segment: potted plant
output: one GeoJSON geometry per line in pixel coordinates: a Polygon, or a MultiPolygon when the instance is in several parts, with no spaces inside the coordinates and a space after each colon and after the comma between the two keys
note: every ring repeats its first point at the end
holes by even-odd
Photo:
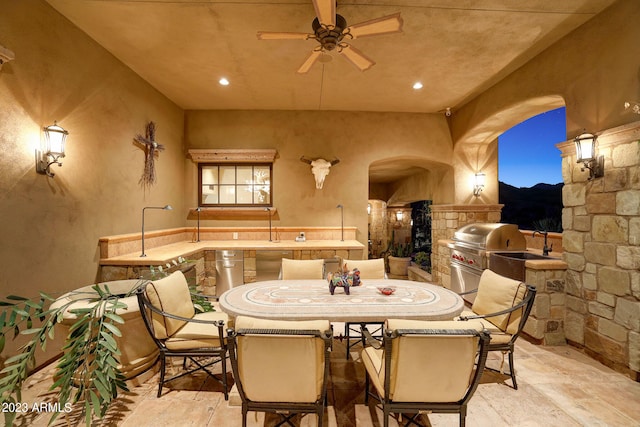
{"type": "Polygon", "coordinates": [[[420,251],[416,253],[415,253],[413,257],[413,261],[422,269],[426,271],[430,272],[431,268],[430,267],[431,262],[429,253],[424,251],[420,251]]]}
{"type": "MultiPolygon", "coordinates": [[[[167,275],[187,261],[181,258],[168,265],[169,269],[150,268],[150,277],[146,279],[121,281],[111,289],[109,282],[88,286],[56,298],[41,292],[36,299],[10,295],[0,302],[0,354],[3,350],[7,337],[28,336],[28,341],[19,348],[20,352],[4,361],[4,366],[0,373],[0,403],[4,409],[5,426],[12,426],[18,411],[9,410],[21,404],[21,388],[35,362],[35,353],[38,348],[45,349],[48,340],[53,339],[56,327],[68,322],[68,332],[62,350],[62,356],[57,361],[52,389],[57,391],[57,408],[50,420],[50,424],[62,413],[71,411],[79,405],[88,427],[94,418],[102,418],[120,390],[128,391],[120,360],[123,356],[119,343],[123,336],[127,303],[139,288],[151,279],[167,275]]],[[[199,311],[211,311],[213,307],[202,304],[202,298],[197,298],[193,303],[199,311]]],[[[154,357],[149,366],[156,362],[154,357]]],[[[140,347],[137,341],[135,346],[128,347],[140,347]]]]}
{"type": "Polygon", "coordinates": [[[413,249],[411,241],[405,244],[399,243],[393,243],[390,245],[389,258],[388,256],[389,273],[396,276],[408,276],[408,268],[412,260],[411,255],[413,249]]]}

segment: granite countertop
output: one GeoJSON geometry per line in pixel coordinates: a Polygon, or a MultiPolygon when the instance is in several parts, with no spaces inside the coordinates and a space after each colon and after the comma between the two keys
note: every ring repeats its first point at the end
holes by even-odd
{"type": "Polygon", "coordinates": [[[188,258],[192,254],[205,250],[320,250],[324,249],[339,250],[362,250],[366,249],[362,243],[356,240],[308,240],[304,242],[297,242],[293,240],[281,241],[255,240],[213,240],[209,241],[191,242],[186,241],[145,249],[146,257],[140,257],[141,252],[137,252],[108,258],[100,259],[100,265],[162,265],[180,257],[188,258]]]}

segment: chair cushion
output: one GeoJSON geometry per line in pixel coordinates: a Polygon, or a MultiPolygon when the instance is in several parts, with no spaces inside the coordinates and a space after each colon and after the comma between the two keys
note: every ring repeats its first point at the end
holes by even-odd
{"type": "MultiPolygon", "coordinates": [[[[495,325],[488,320],[483,318],[484,319],[471,319],[472,321],[477,322],[481,322],[485,330],[489,332],[491,337],[490,345],[498,345],[507,344],[512,339],[513,335],[502,331],[495,325]]],[[[464,310],[459,316],[472,316],[476,314],[470,310],[464,310]]]]}
{"type": "Polygon", "coordinates": [[[386,273],[385,269],[384,258],[379,258],[377,259],[360,260],[356,260],[342,259],[342,265],[347,264],[347,268],[350,270],[357,268],[360,272],[360,279],[386,279],[386,273]]]}
{"type": "MultiPolygon", "coordinates": [[[[504,277],[486,268],[481,275],[478,287],[477,295],[472,306],[472,311],[477,314],[484,315],[489,314],[508,309],[520,303],[523,299],[526,292],[526,285],[520,281],[504,277]]],[[[522,310],[516,310],[514,312],[487,318],[487,320],[496,326],[500,331],[512,334],[517,332],[522,310]]]]}
{"type": "MultiPolygon", "coordinates": [[[[177,271],[164,278],[150,282],[146,285],[146,291],[147,297],[152,305],[165,312],[181,317],[190,318],[194,316],[195,311],[188,286],[187,280],[181,271],[177,271]]],[[[185,325],[185,321],[168,318],[156,313],[152,313],[154,332],[157,339],[165,339],[171,336],[177,331],[185,325]]]]}
{"type": "MultiPolygon", "coordinates": [[[[275,335],[240,335],[237,340],[238,366],[240,381],[247,398],[254,401],[271,402],[314,402],[320,398],[324,376],[324,341],[320,338],[309,336],[275,335]]],[[[297,330],[317,330],[323,332],[330,329],[329,321],[287,321],[258,319],[240,316],[235,321],[236,329],[259,329],[276,330],[280,329],[297,330]]]]}
{"type": "MultiPolygon", "coordinates": [[[[183,327],[178,330],[168,339],[165,342],[166,347],[171,350],[184,350],[200,348],[205,348],[220,347],[221,343],[219,339],[219,334],[217,326],[212,323],[208,324],[193,322],[186,322],[183,327]]],[[[206,312],[196,314],[192,319],[204,320],[212,322],[221,320],[225,322],[223,329],[223,342],[226,341],[226,325],[228,321],[228,314],[221,312],[206,312]]]]}
{"type": "Polygon", "coordinates": [[[294,279],[292,280],[323,279],[324,277],[324,259],[308,260],[295,260],[284,258],[282,260],[282,279],[287,280],[294,279]]]}
{"type": "MultiPolygon", "coordinates": [[[[436,336],[414,335],[394,339],[392,346],[391,363],[390,398],[397,402],[419,401],[424,402],[450,402],[459,400],[466,393],[473,371],[479,338],[472,336],[436,336]]],[[[389,319],[386,326],[391,329],[409,329],[452,330],[469,329],[477,331],[483,331],[482,323],[475,321],[463,322],[449,321],[422,321],[389,319]]],[[[363,363],[378,393],[384,397],[385,361],[385,353],[367,346],[362,353],[363,363]]]]}

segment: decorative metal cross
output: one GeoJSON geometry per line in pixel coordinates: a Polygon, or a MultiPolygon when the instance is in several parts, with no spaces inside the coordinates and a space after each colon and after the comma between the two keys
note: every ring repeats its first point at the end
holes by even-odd
{"type": "Polygon", "coordinates": [[[146,127],[146,134],[144,137],[139,134],[134,138],[134,142],[139,146],[145,150],[145,164],[144,171],[139,181],[139,184],[146,188],[156,183],[155,165],[154,161],[155,161],[156,152],[164,150],[164,146],[155,142],[155,131],[156,127],[154,122],[150,121],[146,127]]]}

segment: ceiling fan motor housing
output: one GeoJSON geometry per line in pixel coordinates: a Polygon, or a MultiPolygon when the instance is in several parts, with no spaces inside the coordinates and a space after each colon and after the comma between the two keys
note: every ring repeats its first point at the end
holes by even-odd
{"type": "Polygon", "coordinates": [[[335,49],[344,37],[343,31],[348,26],[345,18],[338,14],[336,14],[336,23],[335,27],[320,24],[318,18],[315,18],[312,24],[312,28],[317,39],[320,43],[323,49],[329,51],[335,49]]]}

